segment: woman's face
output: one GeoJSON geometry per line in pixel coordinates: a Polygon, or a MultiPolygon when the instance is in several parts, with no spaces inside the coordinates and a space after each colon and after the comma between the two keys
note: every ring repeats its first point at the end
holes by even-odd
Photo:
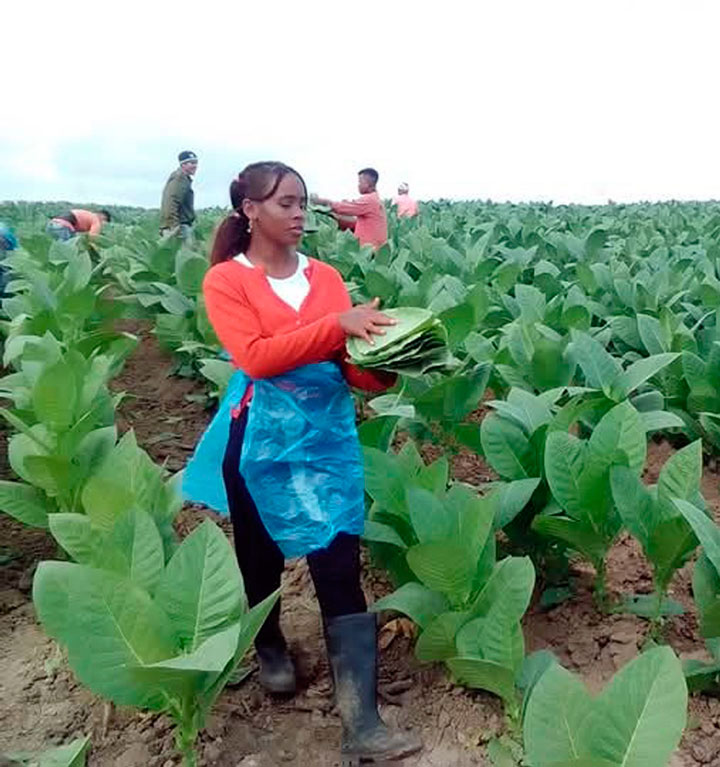
{"type": "Polygon", "coordinates": [[[281,245],[297,245],[303,235],[305,219],[306,195],[302,182],[293,174],[288,172],[282,179],[277,189],[271,198],[262,202],[248,201],[246,212],[252,223],[253,231],[257,230],[270,240],[281,245]]]}

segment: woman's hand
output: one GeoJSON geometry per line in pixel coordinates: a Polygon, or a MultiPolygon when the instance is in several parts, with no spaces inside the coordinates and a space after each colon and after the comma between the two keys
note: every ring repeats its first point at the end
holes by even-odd
{"type": "Polygon", "coordinates": [[[339,315],[340,324],[346,335],[361,338],[370,344],[374,344],[373,335],[384,335],[386,331],[382,328],[397,324],[396,320],[389,317],[378,310],[379,304],[379,298],[375,298],[369,303],[356,306],[349,310],[339,315]]]}

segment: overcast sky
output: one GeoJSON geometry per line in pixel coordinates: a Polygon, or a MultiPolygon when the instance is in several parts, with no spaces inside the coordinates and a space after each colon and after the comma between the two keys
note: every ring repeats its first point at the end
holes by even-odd
{"type": "Polygon", "coordinates": [[[406,179],[414,196],[574,202],[720,198],[719,124],[720,3],[691,0],[527,0],[415,2],[388,0],[351,3],[271,0],[252,2],[129,0],[122,2],[5,1],[2,13],[0,119],[0,198],[156,205],[179,149],[193,149],[201,157],[195,192],[198,206],[226,204],[228,181],[249,161],[275,158],[295,165],[313,190],[327,196],[352,196],[358,168],[371,164],[381,172],[380,191],[388,197],[406,179]]]}

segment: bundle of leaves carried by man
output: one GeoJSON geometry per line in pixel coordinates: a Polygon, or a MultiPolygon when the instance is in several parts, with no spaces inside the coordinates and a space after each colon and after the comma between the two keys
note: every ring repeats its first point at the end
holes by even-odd
{"type": "Polygon", "coordinates": [[[454,360],[448,348],[448,334],[442,323],[431,311],[416,307],[401,307],[383,312],[397,321],[396,325],[386,328],[385,336],[375,336],[373,345],[361,339],[353,338],[348,341],[348,349],[352,363],[364,368],[377,368],[412,376],[447,370],[453,366],[454,360]]]}

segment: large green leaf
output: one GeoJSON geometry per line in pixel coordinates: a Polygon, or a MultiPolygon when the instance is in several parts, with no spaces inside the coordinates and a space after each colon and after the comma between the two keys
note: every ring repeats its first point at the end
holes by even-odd
{"type": "Polygon", "coordinates": [[[506,526],[522,511],[529,502],[533,494],[541,482],[541,478],[529,478],[509,482],[504,484],[493,493],[493,499],[495,507],[494,526],[499,529],[506,526]]]}
{"type": "Polygon", "coordinates": [[[614,501],[625,526],[647,551],[655,526],[659,521],[657,516],[656,505],[650,493],[636,474],[626,466],[613,466],[610,473],[611,487],[614,501]]]}
{"type": "Polygon", "coordinates": [[[530,452],[530,443],[522,428],[511,421],[494,414],[490,414],[483,419],[481,427],[481,438],[484,455],[490,464],[504,479],[513,480],[528,478],[528,473],[526,466],[530,452]]]}
{"type": "Polygon", "coordinates": [[[619,671],[599,696],[588,733],[591,753],[626,767],[664,767],[679,742],[686,724],[687,690],[680,661],[669,647],[660,647],[648,651],[629,663],[619,671]]]}
{"type": "Polygon", "coordinates": [[[534,767],[549,767],[558,763],[589,756],[587,722],[592,712],[593,702],[583,683],[574,675],[557,664],[552,664],[542,675],[535,685],[527,703],[523,726],[523,732],[526,754],[530,764],[534,767]]]}
{"type": "Polygon", "coordinates": [[[363,450],[366,492],[385,510],[400,516],[407,516],[406,497],[406,491],[407,475],[396,457],[381,450],[371,447],[365,447],[363,450]]]}
{"type": "Polygon", "coordinates": [[[421,584],[414,582],[405,584],[391,594],[378,600],[369,609],[374,612],[379,612],[385,610],[391,610],[403,613],[412,619],[419,627],[424,629],[438,615],[448,610],[449,602],[443,594],[431,590],[421,584]]]}
{"type": "Polygon", "coordinates": [[[580,366],[584,374],[588,386],[602,389],[607,392],[618,377],[623,372],[620,363],[611,355],[605,349],[596,339],[580,331],[572,330],[572,342],[569,348],[570,353],[580,366]]]}
{"type": "Polygon", "coordinates": [[[153,708],[164,706],[164,699],[158,690],[139,683],[132,677],[131,668],[136,665],[153,663],[176,654],[177,646],[173,628],[166,614],[159,605],[150,598],[146,591],[120,575],[82,565],[58,562],[41,562],[34,578],[33,597],[38,617],[48,633],[68,648],[69,662],[79,679],[93,691],[119,704],[153,708]]]}
{"type": "Polygon", "coordinates": [[[458,655],[455,643],[455,637],[458,631],[468,619],[467,613],[461,612],[446,612],[439,615],[424,628],[415,646],[416,657],[423,662],[441,661],[458,655]]]}
{"type": "Polygon", "coordinates": [[[407,560],[410,567],[423,584],[433,591],[438,591],[447,596],[452,604],[461,603],[469,595],[475,570],[475,560],[470,556],[463,541],[442,541],[415,545],[407,551],[407,560]]]}
{"type": "Polygon", "coordinates": [[[98,532],[93,530],[90,520],[86,515],[74,513],[54,513],[49,518],[49,525],[51,533],[58,543],[76,563],[88,565],[101,565],[100,560],[103,554],[102,547],[102,539],[98,532]]]}
{"type": "Polygon", "coordinates": [[[33,409],[38,420],[54,431],[61,431],[66,429],[73,423],[78,394],[75,374],[70,366],[66,362],[62,361],[43,369],[32,390],[33,409]]]}
{"type": "Polygon", "coordinates": [[[152,594],[162,577],[165,560],[162,540],[154,520],[145,512],[133,508],[117,521],[106,544],[112,548],[112,568],[118,570],[152,594]]]}
{"type": "Polygon", "coordinates": [[[229,541],[222,531],[211,520],[206,520],[184,540],[169,562],[156,589],[156,599],[164,608],[171,620],[183,649],[192,652],[209,637],[238,620],[245,601],[243,585],[235,556],[229,541]]]}
{"type": "Polygon", "coordinates": [[[487,690],[503,698],[512,710],[517,706],[517,695],[515,687],[515,675],[513,670],[491,661],[476,657],[455,657],[447,660],[446,662],[456,680],[472,688],[487,690]]]}
{"type": "Polygon", "coordinates": [[[672,353],[658,354],[639,360],[631,365],[617,378],[612,387],[613,392],[618,400],[628,396],[640,386],[678,358],[680,354],[672,353]]]}
{"type": "Polygon", "coordinates": [[[406,490],[407,504],[413,529],[420,543],[428,543],[452,538],[456,531],[453,527],[453,520],[442,501],[434,494],[428,490],[418,487],[409,486],[406,490]]]}
{"type": "Polygon", "coordinates": [[[44,528],[48,526],[48,503],[46,497],[32,486],[23,483],[4,480],[0,480],[0,511],[6,513],[27,525],[44,528]]]}
{"type": "Polygon", "coordinates": [[[691,501],[699,489],[702,473],[702,440],[696,440],[673,454],[664,465],[660,473],[657,486],[658,500],[670,508],[666,513],[673,515],[677,513],[671,505],[674,498],[691,501]]]}
{"type": "Polygon", "coordinates": [[[548,435],[545,448],[545,472],[553,495],[562,508],[573,516],[581,514],[584,506],[580,481],[584,465],[586,450],[585,444],[576,437],[566,432],[556,431],[548,435]]]}
{"type": "Polygon", "coordinates": [[[593,431],[588,444],[588,455],[586,459],[592,466],[593,470],[597,472],[603,467],[608,467],[613,463],[620,462],[625,463],[639,475],[645,464],[647,445],[646,438],[639,413],[629,402],[625,401],[617,405],[605,414],[593,431]]]}
{"type": "Polygon", "coordinates": [[[691,526],[704,550],[705,554],[720,575],[720,528],[702,511],[690,503],[681,499],[675,499],[675,503],[677,507],[691,526]]]}

